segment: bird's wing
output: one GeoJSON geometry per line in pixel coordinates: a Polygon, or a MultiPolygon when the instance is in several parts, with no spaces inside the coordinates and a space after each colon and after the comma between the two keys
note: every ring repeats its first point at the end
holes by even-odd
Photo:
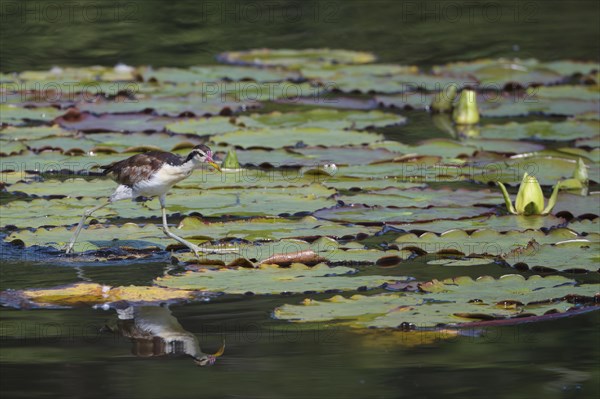
{"type": "Polygon", "coordinates": [[[173,165],[180,165],[183,161],[179,156],[166,152],[154,151],[135,155],[124,160],[106,166],[102,166],[103,174],[108,176],[118,183],[124,185],[131,187],[140,182],[151,179],[149,178],[166,163],[173,165]]]}

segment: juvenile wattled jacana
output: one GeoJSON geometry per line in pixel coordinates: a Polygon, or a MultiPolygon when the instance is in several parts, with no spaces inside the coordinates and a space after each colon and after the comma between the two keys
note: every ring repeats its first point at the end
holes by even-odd
{"type": "Polygon", "coordinates": [[[199,252],[203,252],[201,248],[172,233],[168,227],[166,213],[166,194],[175,184],[190,176],[194,170],[199,168],[205,163],[220,171],[220,167],[214,162],[212,152],[208,146],[201,144],[194,147],[186,158],[168,152],[154,151],[138,154],[107,166],[102,166],[103,174],[108,176],[119,184],[114,192],[105,203],[85,211],[70,242],[66,247],[66,254],[72,251],[75,243],[85,223],[86,219],[96,211],[116,201],[128,199],[134,199],[140,196],[149,197],[158,196],[161,205],[163,228],[164,233],[169,237],[188,247],[199,257],[199,252]]]}

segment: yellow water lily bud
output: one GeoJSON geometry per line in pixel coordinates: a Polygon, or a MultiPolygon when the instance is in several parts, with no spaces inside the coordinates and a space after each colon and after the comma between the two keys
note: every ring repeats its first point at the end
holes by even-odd
{"type": "Polygon", "coordinates": [[[515,208],[518,214],[531,215],[541,214],[544,208],[544,196],[541,187],[536,178],[525,173],[522,180],[515,202],[515,208]]]}
{"type": "Polygon", "coordinates": [[[558,192],[560,187],[560,182],[556,184],[546,207],[544,209],[544,196],[540,185],[535,177],[524,173],[514,206],[511,201],[505,186],[500,181],[498,184],[502,192],[508,211],[513,214],[524,215],[548,215],[556,204],[558,192]]]}
{"type": "Polygon", "coordinates": [[[458,103],[453,112],[453,118],[455,123],[459,125],[466,125],[477,124],[480,119],[477,103],[476,92],[472,90],[463,90],[460,96],[458,103]]]}

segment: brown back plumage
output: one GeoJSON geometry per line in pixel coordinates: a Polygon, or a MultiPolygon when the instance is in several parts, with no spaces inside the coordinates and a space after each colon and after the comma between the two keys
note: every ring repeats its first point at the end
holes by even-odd
{"type": "Polygon", "coordinates": [[[141,154],[138,154],[118,162],[100,168],[104,169],[103,174],[108,176],[117,183],[131,187],[139,182],[147,180],[166,163],[172,165],[177,166],[183,164],[185,161],[177,155],[166,152],[158,151],[152,151],[141,154]]]}

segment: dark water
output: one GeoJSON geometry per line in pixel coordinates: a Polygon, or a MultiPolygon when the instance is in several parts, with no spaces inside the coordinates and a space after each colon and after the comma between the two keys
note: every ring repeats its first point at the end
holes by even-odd
{"type": "MultiPolygon", "coordinates": [[[[305,329],[271,320],[269,312],[280,304],[298,302],[303,296],[281,297],[221,297],[208,302],[171,307],[172,314],[185,329],[198,337],[203,351],[215,352],[224,336],[228,347],[214,367],[198,368],[188,356],[137,356],[132,353],[133,343],[126,337],[102,330],[116,320],[116,311],[85,308],[70,310],[24,310],[0,309],[0,393],[2,398],[60,397],[154,398],[158,397],[347,398],[441,397],[532,398],[592,398],[600,395],[600,341],[598,312],[552,322],[488,329],[466,336],[413,347],[406,344],[406,336],[362,335],[343,329],[305,329]]],[[[597,60],[600,48],[599,5],[597,1],[460,1],[351,1],[289,2],[276,0],[264,2],[204,1],[163,2],[155,1],[24,2],[1,0],[0,72],[41,69],[53,66],[113,65],[120,61],[131,65],[186,66],[215,62],[215,55],[222,51],[260,47],[289,48],[328,47],[375,51],[381,61],[425,65],[487,57],[533,57],[545,60],[568,58],[597,60]]],[[[0,289],[55,286],[80,280],[81,270],[47,261],[25,261],[17,255],[16,260],[2,262],[0,289]]],[[[167,258],[156,263],[84,268],[83,275],[106,284],[147,284],[169,266],[167,258]]],[[[408,274],[424,279],[447,277],[421,264],[406,263],[387,273],[408,274]]],[[[424,131],[423,122],[413,118],[404,129],[404,137],[424,131]]],[[[511,271],[490,265],[480,272],[497,276],[511,271]]],[[[451,273],[470,274],[466,268],[451,273]]]]}

